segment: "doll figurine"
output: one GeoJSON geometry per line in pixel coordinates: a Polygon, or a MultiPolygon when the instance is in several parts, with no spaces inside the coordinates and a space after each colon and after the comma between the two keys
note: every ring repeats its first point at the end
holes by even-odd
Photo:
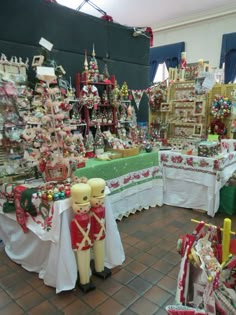
{"type": "Polygon", "coordinates": [[[91,196],[90,200],[91,208],[90,206],[91,223],[91,227],[93,238],[94,260],[95,261],[91,261],[91,265],[92,273],[100,278],[105,279],[111,275],[111,270],[104,266],[105,254],[105,209],[104,205],[105,193],[105,185],[106,185],[104,180],[100,178],[93,178],[88,180],[87,184],[91,187],[91,196]]]}
{"type": "Polygon", "coordinates": [[[187,65],[186,54],[186,52],[182,52],[181,54],[181,58],[180,69],[186,69],[187,65]]]}
{"type": "Polygon", "coordinates": [[[73,218],[70,225],[71,238],[72,248],[76,253],[78,272],[77,286],[85,293],[96,288],[90,280],[90,248],[92,247],[91,232],[90,225],[91,227],[91,221],[89,211],[90,207],[90,203],[91,189],[89,185],[84,183],[80,183],[72,185],[71,190],[71,203],[74,214],[73,218]]]}

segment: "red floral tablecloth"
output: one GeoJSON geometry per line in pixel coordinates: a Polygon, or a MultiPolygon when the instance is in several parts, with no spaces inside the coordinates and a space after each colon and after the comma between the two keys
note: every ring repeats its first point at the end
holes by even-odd
{"type": "Polygon", "coordinates": [[[163,202],[172,205],[204,210],[213,217],[218,210],[219,204],[219,194],[221,187],[223,187],[236,168],[236,152],[232,152],[212,158],[207,158],[203,157],[186,155],[176,152],[168,151],[160,154],[160,162],[163,173],[164,191],[164,195],[163,202]]]}

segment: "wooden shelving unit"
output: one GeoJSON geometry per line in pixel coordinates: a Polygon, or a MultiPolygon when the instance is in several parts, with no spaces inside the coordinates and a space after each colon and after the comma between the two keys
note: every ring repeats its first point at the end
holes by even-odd
{"type": "Polygon", "coordinates": [[[110,129],[112,133],[117,133],[117,122],[118,124],[117,115],[117,109],[111,105],[110,101],[110,97],[111,91],[115,86],[115,77],[113,76],[110,77],[110,83],[102,82],[90,82],[87,78],[87,73],[77,73],[76,76],[75,86],[76,88],[76,98],[80,99],[82,90],[84,86],[95,86],[98,92],[100,99],[99,103],[90,108],[85,105],[83,107],[79,101],[79,105],[82,114],[82,118],[84,121],[87,127],[86,133],[88,134],[89,130],[95,128],[99,124],[102,131],[110,129]],[[110,119],[105,119],[105,114],[109,114],[110,119]],[[106,95],[106,100],[103,99],[104,92],[106,95]],[[97,118],[98,112],[101,116],[101,118],[97,118]]]}

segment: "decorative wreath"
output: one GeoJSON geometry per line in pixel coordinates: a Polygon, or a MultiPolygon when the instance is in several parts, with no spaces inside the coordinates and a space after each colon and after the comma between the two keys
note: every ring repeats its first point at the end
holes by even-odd
{"type": "Polygon", "coordinates": [[[220,96],[219,96],[215,98],[212,103],[211,110],[212,115],[216,118],[224,118],[230,115],[232,106],[232,102],[230,101],[228,97],[220,96]]]}

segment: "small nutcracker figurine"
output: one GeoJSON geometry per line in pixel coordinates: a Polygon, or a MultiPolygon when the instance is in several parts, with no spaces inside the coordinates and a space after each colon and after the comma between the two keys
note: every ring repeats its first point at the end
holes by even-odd
{"type": "Polygon", "coordinates": [[[105,256],[105,209],[104,205],[105,193],[105,185],[106,185],[104,180],[100,178],[93,178],[88,180],[88,184],[91,188],[91,195],[90,202],[91,206],[90,210],[91,220],[91,227],[93,238],[94,260],[91,264],[92,273],[100,278],[105,279],[111,276],[111,270],[104,266],[105,256]]]}
{"type": "Polygon", "coordinates": [[[187,58],[186,60],[187,55],[186,52],[182,52],[181,54],[181,58],[180,69],[186,69],[187,65],[187,58]]]}
{"type": "Polygon", "coordinates": [[[85,293],[86,293],[96,288],[90,280],[90,250],[92,246],[91,231],[91,221],[89,212],[90,206],[91,188],[88,184],[84,183],[74,184],[71,188],[71,203],[74,214],[73,218],[70,225],[71,238],[72,248],[76,253],[78,270],[78,275],[77,284],[80,289],[85,293]]]}

